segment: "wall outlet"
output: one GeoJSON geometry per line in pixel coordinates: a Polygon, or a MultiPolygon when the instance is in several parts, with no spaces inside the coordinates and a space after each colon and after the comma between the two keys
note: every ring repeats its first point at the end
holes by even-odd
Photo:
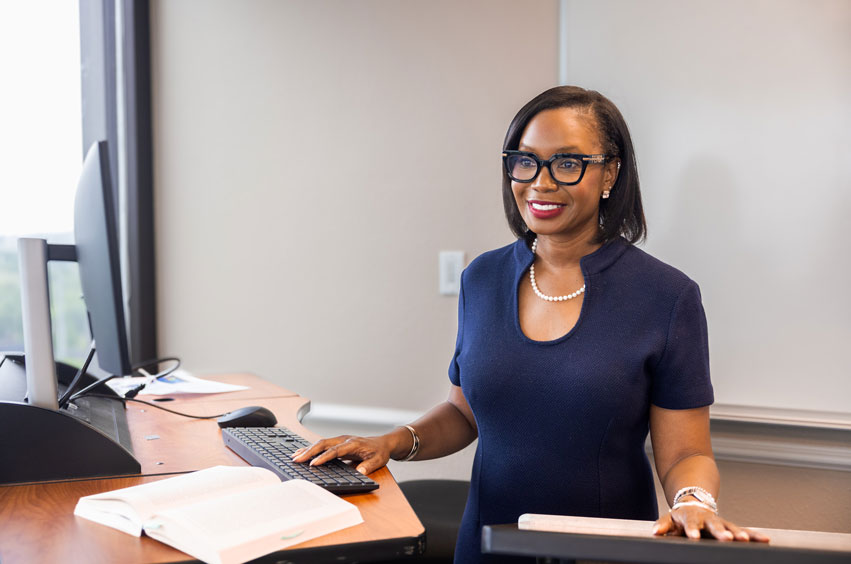
{"type": "Polygon", "coordinates": [[[442,295],[458,295],[460,291],[460,284],[461,274],[465,265],[465,253],[462,251],[439,251],[439,293],[442,295]]]}

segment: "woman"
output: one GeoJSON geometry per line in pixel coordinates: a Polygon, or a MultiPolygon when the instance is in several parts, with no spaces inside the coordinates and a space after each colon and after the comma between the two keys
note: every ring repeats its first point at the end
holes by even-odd
{"type": "Polygon", "coordinates": [[[392,459],[423,460],[452,454],[479,437],[469,495],[456,550],[456,562],[491,561],[480,553],[481,525],[514,522],[524,512],[654,520],[658,516],[652,473],[643,447],[649,427],[656,467],[672,510],[657,520],[655,534],[676,533],[699,539],[702,530],[720,540],[768,540],[717,516],[714,499],[719,489],[719,475],[711,452],[708,409],[714,398],[709,376],[707,329],[698,286],[685,275],[634,247],[646,233],[634,153],[628,129],[617,107],[597,92],[566,86],[549,89],[526,104],[510,124],[503,148],[503,200],[509,225],[518,239],[514,244],[480,255],[462,274],[456,349],[449,371],[451,383],[449,398],[414,423],[379,437],[339,437],[323,440],[297,454],[296,460],[320,464],[335,457],[355,459],[361,472],[370,473],[392,459]]]}

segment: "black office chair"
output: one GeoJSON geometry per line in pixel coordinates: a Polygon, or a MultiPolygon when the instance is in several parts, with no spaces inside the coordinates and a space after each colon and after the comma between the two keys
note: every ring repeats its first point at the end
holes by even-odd
{"type": "Polygon", "coordinates": [[[470,485],[469,481],[449,480],[413,480],[399,483],[400,488],[425,528],[426,540],[424,554],[414,559],[409,558],[396,561],[384,561],[380,564],[391,564],[391,562],[407,563],[416,562],[426,564],[453,564],[456,540],[464,510],[470,485]]]}
{"type": "Polygon", "coordinates": [[[414,561],[432,564],[449,564],[453,562],[456,541],[471,482],[455,480],[414,480],[399,483],[400,488],[425,528],[426,536],[426,548],[424,554],[414,561]]]}

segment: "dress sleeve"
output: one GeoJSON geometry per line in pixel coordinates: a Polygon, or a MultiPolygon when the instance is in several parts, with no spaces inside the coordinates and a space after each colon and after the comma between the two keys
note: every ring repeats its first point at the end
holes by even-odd
{"type": "Polygon", "coordinates": [[[706,406],[713,403],[714,397],[710,376],[707,325],[698,285],[690,280],[678,297],[671,313],[665,349],[653,373],[651,397],[652,403],[665,409],[686,409],[706,406]]]}
{"type": "Polygon", "coordinates": [[[455,350],[450,364],[448,373],[451,383],[456,386],[461,386],[461,379],[460,367],[458,363],[458,358],[462,349],[462,341],[464,318],[464,273],[462,270],[458,302],[458,323],[455,350]]]}

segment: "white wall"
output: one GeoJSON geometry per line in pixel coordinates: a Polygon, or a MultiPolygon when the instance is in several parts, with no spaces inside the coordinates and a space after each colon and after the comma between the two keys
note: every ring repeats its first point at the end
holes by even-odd
{"type": "Polygon", "coordinates": [[[500,191],[500,149],[506,127],[520,105],[556,81],[557,5],[554,1],[434,2],[386,1],[330,2],[152,1],[152,60],[159,351],[182,356],[188,369],[196,372],[251,371],[320,402],[424,410],[445,398],[449,385],[446,373],[455,342],[457,299],[437,294],[437,258],[439,249],[465,250],[468,258],[513,240],[503,218],[500,191]]]}
{"type": "MultiPolygon", "coordinates": [[[[437,252],[442,249],[463,249],[469,258],[510,241],[499,197],[499,151],[506,126],[521,104],[556,81],[558,10],[557,2],[474,1],[244,2],[152,2],[154,128],[160,351],[181,355],[194,371],[250,370],[321,402],[423,410],[445,397],[456,319],[455,299],[437,296],[437,252]]],[[[713,378],[719,403],[851,412],[851,358],[844,352],[851,340],[851,257],[845,238],[845,218],[851,216],[851,4],[843,0],[606,1],[567,3],[567,81],[602,91],[618,103],[632,129],[640,164],[650,236],[646,248],[700,282],[709,321],[713,378]]]]}
{"type": "Polygon", "coordinates": [[[701,285],[709,325],[713,379],[718,403],[851,412],[851,254],[846,234],[851,205],[851,5],[846,0],[800,0],[681,2],[667,0],[568,2],[568,81],[606,92],[622,110],[632,130],[639,160],[649,233],[646,250],[685,271],[701,285]]]}

